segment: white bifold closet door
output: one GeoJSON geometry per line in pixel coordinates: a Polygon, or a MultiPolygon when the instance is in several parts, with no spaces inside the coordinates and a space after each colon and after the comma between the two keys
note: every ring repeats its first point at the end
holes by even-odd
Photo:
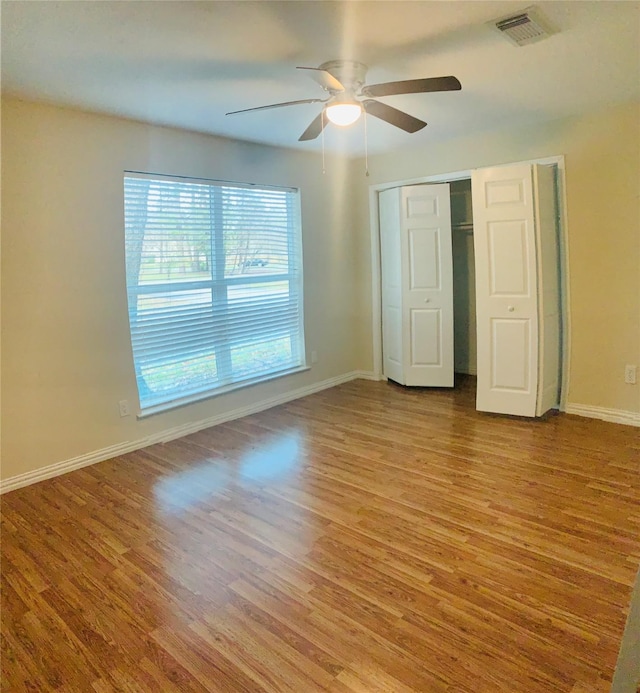
{"type": "Polygon", "coordinates": [[[525,416],[539,416],[558,404],[559,381],[560,326],[554,173],[550,167],[526,164],[475,170],[472,174],[472,192],[476,273],[477,352],[477,410],[525,416]]]}
{"type": "Polygon", "coordinates": [[[382,296],[383,372],[385,376],[403,385],[452,387],[454,382],[453,321],[453,291],[450,192],[448,184],[428,185],[424,184],[390,189],[379,194],[382,296]]]}

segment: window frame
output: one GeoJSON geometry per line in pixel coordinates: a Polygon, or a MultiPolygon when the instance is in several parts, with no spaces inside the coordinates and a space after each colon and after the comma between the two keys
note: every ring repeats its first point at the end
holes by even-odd
{"type": "MultiPolygon", "coordinates": [[[[133,178],[154,181],[205,185],[214,189],[231,188],[254,189],[287,193],[292,195],[287,201],[287,221],[291,230],[287,232],[287,260],[294,258],[297,270],[265,275],[249,275],[225,276],[224,266],[225,258],[224,252],[212,254],[212,261],[222,263],[217,272],[212,269],[210,278],[181,281],[157,282],[150,284],[139,283],[134,287],[129,286],[129,275],[125,270],[125,286],[127,298],[130,347],[138,400],[137,418],[140,419],[224,394],[289,375],[310,370],[306,360],[306,345],[304,325],[304,306],[303,245],[301,215],[301,194],[299,188],[193,177],[162,174],[125,170],[123,174],[124,240],[125,266],[129,260],[127,253],[127,240],[126,179],[133,178]],[[214,307],[217,297],[224,295],[224,303],[228,300],[228,288],[237,285],[246,285],[277,282],[278,281],[295,282],[296,288],[298,321],[297,344],[291,346],[296,352],[298,364],[258,375],[243,378],[215,387],[182,396],[169,395],[168,400],[143,407],[137,373],[139,364],[136,360],[133,342],[130,296],[162,295],[200,289],[211,290],[210,306],[214,307]]],[[[212,348],[216,355],[216,369],[219,369],[218,350],[224,352],[222,370],[227,376],[231,375],[231,351],[234,343],[227,340],[217,340],[212,337],[212,348]]],[[[212,222],[209,227],[211,246],[219,249],[224,245],[223,234],[215,231],[216,223],[212,222]]]]}

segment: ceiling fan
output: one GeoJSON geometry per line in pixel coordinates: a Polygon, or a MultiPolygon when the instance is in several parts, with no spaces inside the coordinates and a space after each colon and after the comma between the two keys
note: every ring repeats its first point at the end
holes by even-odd
{"type": "Polygon", "coordinates": [[[319,103],[327,104],[311,123],[299,138],[300,142],[314,139],[320,135],[328,121],[341,126],[347,126],[357,121],[363,111],[409,133],[416,132],[425,127],[427,123],[393,107],[372,98],[406,94],[461,90],[461,84],[457,78],[453,76],[396,81],[370,85],[364,84],[368,66],[358,62],[347,60],[336,60],[322,63],[318,68],[308,67],[300,67],[296,69],[304,70],[330,95],[325,98],[306,99],[273,104],[229,112],[225,115],[236,114],[302,104],[319,103]]]}

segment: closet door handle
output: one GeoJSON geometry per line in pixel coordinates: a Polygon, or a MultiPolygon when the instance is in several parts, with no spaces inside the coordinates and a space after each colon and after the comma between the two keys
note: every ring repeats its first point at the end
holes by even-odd
{"type": "Polygon", "coordinates": [[[514,312],[515,309],[514,306],[510,305],[509,307],[508,305],[508,312],[514,312]]]}
{"type": "Polygon", "coordinates": [[[424,303],[430,303],[431,299],[429,298],[425,298],[424,301],[424,303]]]}

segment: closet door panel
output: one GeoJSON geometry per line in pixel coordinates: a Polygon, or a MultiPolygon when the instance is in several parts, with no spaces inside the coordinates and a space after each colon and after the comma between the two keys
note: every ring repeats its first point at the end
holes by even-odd
{"type": "Polygon", "coordinates": [[[491,366],[490,381],[492,391],[496,392],[501,391],[506,392],[529,393],[532,385],[532,374],[530,370],[529,348],[530,342],[531,321],[527,319],[515,319],[491,318],[491,366]]]}
{"type": "Polygon", "coordinates": [[[489,289],[491,297],[530,297],[532,291],[530,269],[529,245],[527,239],[530,232],[526,220],[488,222],[487,226],[489,289]]]}
{"type": "Polygon", "coordinates": [[[402,309],[402,271],[400,221],[400,198],[398,189],[390,189],[380,193],[379,199],[381,264],[383,365],[383,375],[401,384],[405,384],[403,357],[404,350],[403,339],[404,331],[402,309]]]}
{"type": "Polygon", "coordinates": [[[476,170],[472,175],[472,196],[474,208],[474,236],[476,267],[476,299],[478,352],[477,409],[484,411],[535,417],[536,409],[538,367],[538,338],[536,244],[532,174],[531,165],[519,165],[476,170]]]}
{"type": "Polygon", "coordinates": [[[537,407],[536,415],[540,416],[549,410],[559,406],[560,378],[561,327],[559,269],[559,241],[558,237],[555,170],[549,167],[537,165],[533,167],[537,230],[538,282],[541,288],[539,292],[538,311],[540,338],[540,348],[537,407]]]}
{"type": "Polygon", "coordinates": [[[424,184],[386,190],[379,194],[382,290],[383,354],[383,374],[402,385],[452,387],[454,383],[453,324],[453,270],[451,228],[450,190],[448,184],[428,185],[424,184]]]}
{"type": "Polygon", "coordinates": [[[453,270],[451,228],[450,188],[448,184],[424,185],[402,187],[401,224],[403,274],[402,293],[403,312],[406,318],[405,347],[404,356],[406,385],[452,387],[454,383],[453,356],[453,270]]]}
{"type": "Polygon", "coordinates": [[[411,314],[411,366],[416,367],[422,366],[441,367],[443,363],[442,315],[440,309],[412,309],[411,314]]]}
{"type": "Polygon", "coordinates": [[[409,290],[441,290],[440,245],[440,229],[433,229],[409,228],[408,235],[409,269],[409,290]]]}

